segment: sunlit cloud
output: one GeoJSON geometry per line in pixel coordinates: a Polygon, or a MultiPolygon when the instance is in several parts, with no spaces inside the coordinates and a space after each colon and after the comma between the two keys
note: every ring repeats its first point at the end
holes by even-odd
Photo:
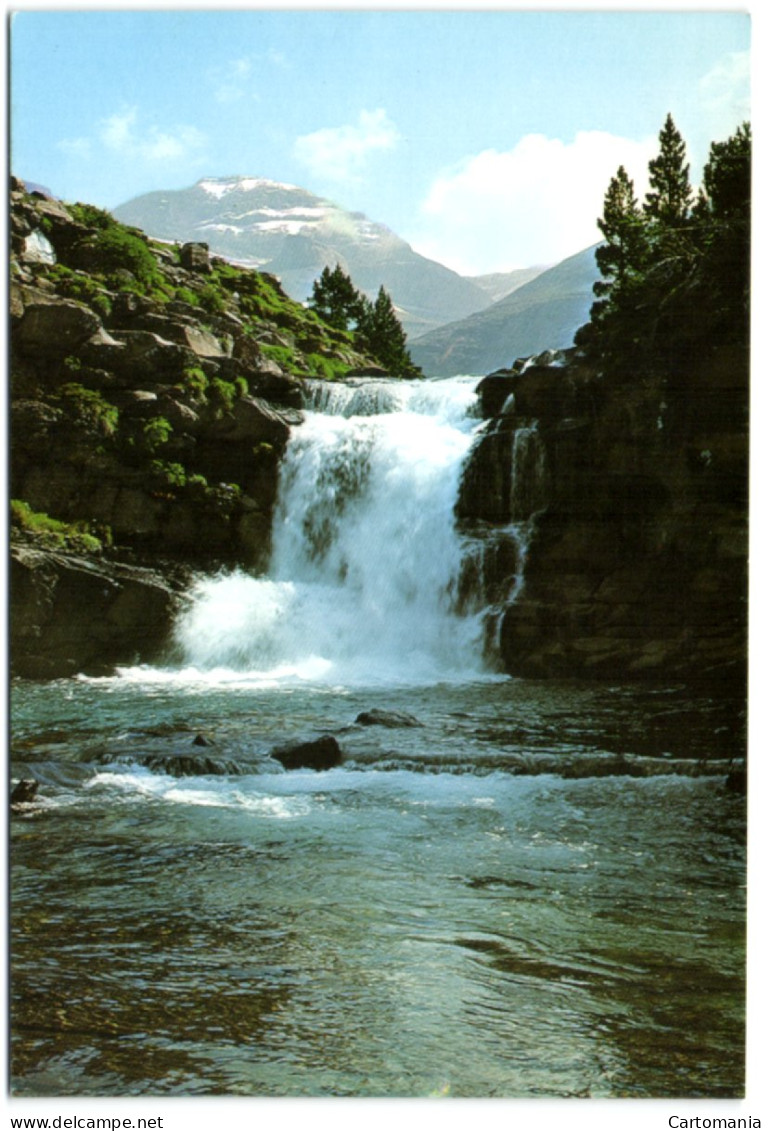
{"type": "Polygon", "coordinates": [[[295,143],[294,152],[296,159],[308,168],[313,177],[320,181],[342,183],[359,181],[370,156],[376,152],[394,149],[400,139],[399,131],[382,108],[371,111],[362,110],[355,124],[324,128],[298,138],[295,143]]]}
{"type": "Polygon", "coordinates": [[[715,140],[722,140],[733,132],[742,121],[750,119],[750,56],[748,52],[736,52],[728,55],[701,80],[699,86],[700,99],[713,127],[715,140]]]}
{"type": "Polygon", "coordinates": [[[244,57],[232,61],[227,65],[212,69],[209,73],[209,79],[214,88],[214,98],[222,104],[236,103],[248,95],[250,82],[254,69],[252,58],[244,57]]]}
{"type": "Polygon", "coordinates": [[[152,162],[179,161],[196,155],[202,151],[206,144],[206,136],[197,128],[187,124],[164,130],[152,125],[143,131],[139,128],[137,108],[130,108],[102,120],[99,124],[97,135],[103,146],[117,155],[152,162]]]}
{"type": "Polygon", "coordinates": [[[657,138],[637,141],[599,131],[579,132],[571,143],[537,134],[525,136],[509,151],[486,150],[470,157],[436,178],[421,206],[421,217],[413,231],[405,235],[417,251],[466,274],[505,270],[559,261],[601,240],[596,220],[602,213],[604,195],[612,176],[622,164],[633,179],[639,201],[648,187],[648,163],[658,152],[657,138]],[[453,247],[450,258],[445,249],[453,247]]]}
{"type": "Polygon", "coordinates": [[[77,138],[63,139],[57,143],[57,148],[64,153],[68,155],[82,160],[86,160],[90,158],[92,154],[92,143],[89,138],[82,137],[77,138]]]}
{"type": "Polygon", "coordinates": [[[259,89],[259,82],[268,65],[283,70],[291,70],[291,63],[284,52],[271,47],[263,52],[236,58],[223,65],[210,68],[206,76],[216,101],[223,105],[235,103],[247,99],[260,102],[262,96],[259,89]]]}
{"type": "Polygon", "coordinates": [[[154,125],[142,129],[137,108],[126,108],[99,121],[92,135],[59,140],[56,147],[66,155],[80,161],[111,158],[123,162],[144,163],[149,165],[188,162],[204,155],[208,139],[197,127],[186,125],[163,129],[154,125]]]}

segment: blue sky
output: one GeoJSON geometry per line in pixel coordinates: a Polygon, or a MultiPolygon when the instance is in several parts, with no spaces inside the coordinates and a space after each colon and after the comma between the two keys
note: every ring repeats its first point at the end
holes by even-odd
{"type": "Polygon", "coordinates": [[[145,191],[186,187],[205,176],[251,175],[297,184],[387,224],[422,252],[468,274],[557,261],[598,240],[596,221],[610,176],[624,163],[642,195],[648,162],[657,152],[657,135],[669,111],[687,142],[694,181],[698,183],[711,140],[722,140],[749,116],[749,16],[741,11],[685,10],[299,10],[251,8],[247,10],[16,10],[11,21],[11,170],[64,198],[113,207],[145,191]]]}

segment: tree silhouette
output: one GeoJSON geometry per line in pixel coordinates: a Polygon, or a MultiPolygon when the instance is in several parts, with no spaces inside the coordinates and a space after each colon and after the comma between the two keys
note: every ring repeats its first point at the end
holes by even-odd
{"type": "Polygon", "coordinates": [[[648,218],[670,228],[676,228],[685,224],[688,219],[692,200],[691,188],[689,182],[689,165],[685,162],[686,146],[669,113],[659,135],[660,149],[658,156],[648,163],[652,191],[646,194],[643,211],[648,218]]]}

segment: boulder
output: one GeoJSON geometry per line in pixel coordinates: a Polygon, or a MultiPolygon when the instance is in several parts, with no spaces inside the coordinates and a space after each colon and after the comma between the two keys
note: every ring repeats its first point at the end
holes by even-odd
{"type": "Polygon", "coordinates": [[[52,265],[56,264],[56,256],[53,246],[47,238],[38,228],[25,237],[21,254],[21,259],[26,263],[52,265]]]}
{"type": "Polygon", "coordinates": [[[271,757],[280,763],[286,770],[305,769],[312,769],[318,771],[323,771],[341,764],[343,760],[343,756],[337,740],[332,735],[324,735],[311,740],[295,744],[291,744],[276,748],[271,751],[271,757]]]}
{"type": "Polygon", "coordinates": [[[237,399],[232,409],[213,422],[209,430],[212,437],[234,443],[250,442],[257,443],[285,444],[289,436],[291,426],[301,423],[303,414],[295,409],[274,407],[260,397],[243,396],[237,399]]]}
{"type": "Polygon", "coordinates": [[[360,713],[354,722],[363,726],[372,726],[377,725],[389,728],[412,727],[418,727],[422,725],[413,715],[404,712],[374,709],[360,713]]]}
{"type": "Polygon", "coordinates": [[[480,406],[483,417],[488,418],[497,416],[501,411],[508,397],[514,392],[517,376],[514,370],[508,369],[500,369],[484,377],[478,384],[475,389],[480,401],[480,406]]]}
{"type": "Polygon", "coordinates": [[[11,552],[10,587],[10,657],[12,674],[35,679],[67,677],[78,673],[107,674],[117,665],[157,657],[167,638],[178,604],[178,596],[155,571],[15,545],[11,552]]]}
{"type": "Polygon", "coordinates": [[[210,273],[212,269],[210,260],[208,244],[201,242],[190,242],[182,245],[180,252],[180,262],[182,267],[187,270],[200,273],[210,273]]]}
{"type": "Polygon", "coordinates": [[[22,779],[16,785],[11,792],[10,801],[12,807],[30,803],[35,799],[40,784],[35,779],[22,779]]]}
{"type": "Polygon", "coordinates": [[[134,320],[132,327],[138,330],[146,330],[157,335],[166,341],[185,346],[198,357],[211,358],[221,358],[227,355],[218,339],[212,332],[199,325],[195,325],[188,318],[170,317],[152,312],[138,315],[134,320]]]}
{"type": "MultiPolygon", "coordinates": [[[[182,344],[171,342],[152,332],[140,330],[113,330],[112,337],[125,349],[115,353],[111,360],[112,365],[121,375],[152,380],[157,382],[169,377],[180,377],[185,369],[195,364],[197,359],[195,354],[182,344]]],[[[91,364],[99,364],[109,369],[108,358],[105,356],[98,360],[92,360],[91,364]]]]}
{"type": "Polygon", "coordinates": [[[22,353],[37,354],[49,357],[66,357],[88,341],[101,327],[100,319],[95,312],[83,304],[70,299],[52,298],[40,294],[35,298],[24,302],[24,312],[16,327],[14,341],[22,353]]]}

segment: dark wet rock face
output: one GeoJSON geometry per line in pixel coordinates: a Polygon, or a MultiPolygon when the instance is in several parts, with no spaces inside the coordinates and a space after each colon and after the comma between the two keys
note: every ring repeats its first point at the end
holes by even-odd
{"type": "Polygon", "coordinates": [[[520,676],[617,679],[678,678],[743,681],[746,658],[748,393],[748,356],[744,350],[725,348],[664,379],[609,381],[585,369],[579,357],[562,356],[559,364],[521,364],[483,379],[478,389],[487,424],[465,469],[457,509],[460,526],[497,551],[479,555],[487,597],[497,603],[495,647],[507,672],[520,676]],[[517,555],[498,552],[517,532],[517,555]],[[512,561],[519,558],[523,577],[514,585],[512,561]]]}
{"type": "Polygon", "coordinates": [[[81,672],[95,675],[108,674],[116,664],[134,662],[137,658],[157,656],[164,645],[181,596],[156,571],[24,547],[12,548],[10,580],[13,613],[10,638],[13,674],[34,679],[60,678],[81,672]]]}

